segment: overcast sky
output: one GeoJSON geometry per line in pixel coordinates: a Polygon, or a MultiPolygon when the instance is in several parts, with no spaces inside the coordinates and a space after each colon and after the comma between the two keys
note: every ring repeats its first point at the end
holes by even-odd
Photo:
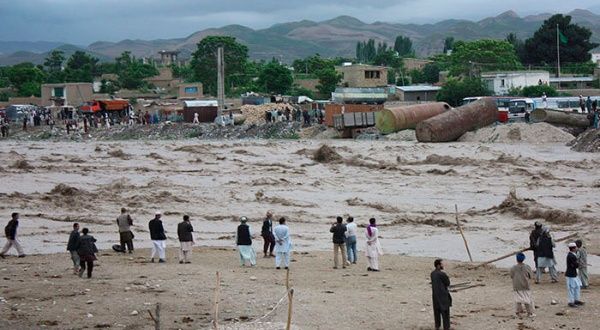
{"type": "Polygon", "coordinates": [[[201,0],[0,0],[0,41],[58,41],[85,45],[97,41],[117,41],[125,39],[152,39],[185,37],[194,32],[207,28],[235,24],[245,25],[254,28],[265,28],[277,23],[307,19],[317,21],[329,19],[341,15],[350,15],[367,22],[379,21],[405,23],[430,23],[450,18],[478,20],[511,9],[522,15],[550,12],[565,13],[577,8],[591,10],[600,14],[599,0],[579,0],[575,1],[557,0],[406,0],[387,1],[381,0],[216,0],[209,1],[201,0]]]}

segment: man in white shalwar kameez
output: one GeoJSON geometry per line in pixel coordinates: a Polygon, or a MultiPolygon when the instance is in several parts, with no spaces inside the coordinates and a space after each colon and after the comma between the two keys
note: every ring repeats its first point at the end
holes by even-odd
{"type": "Polygon", "coordinates": [[[251,266],[256,266],[256,254],[252,246],[252,234],[250,228],[247,224],[248,219],[245,217],[241,217],[240,220],[241,224],[238,226],[236,234],[236,243],[239,252],[241,265],[245,267],[247,262],[251,266]]]}
{"type": "Polygon", "coordinates": [[[375,218],[371,218],[369,226],[367,228],[366,233],[367,245],[365,250],[366,254],[369,264],[367,271],[379,271],[379,265],[378,260],[380,255],[383,255],[383,252],[380,243],[378,239],[378,230],[376,226],[376,222],[375,218]]]}
{"type": "Polygon", "coordinates": [[[289,265],[290,258],[290,254],[292,246],[291,239],[289,233],[289,229],[286,224],[286,220],[283,217],[279,219],[279,225],[276,226],[273,231],[275,240],[275,259],[276,269],[280,269],[281,263],[283,259],[285,269],[288,269],[289,265]]]}

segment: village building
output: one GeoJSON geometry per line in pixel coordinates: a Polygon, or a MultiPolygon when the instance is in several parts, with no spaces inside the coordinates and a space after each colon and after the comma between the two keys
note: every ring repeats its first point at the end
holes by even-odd
{"type": "Polygon", "coordinates": [[[397,86],[395,93],[399,101],[406,102],[435,102],[437,99],[437,94],[442,88],[438,86],[424,85],[413,85],[411,86],[397,86]]]}
{"type": "Polygon", "coordinates": [[[388,67],[370,65],[360,64],[345,63],[341,66],[336,66],[335,70],[342,75],[342,79],[340,85],[344,87],[360,88],[365,87],[383,87],[387,85],[388,75],[388,67]]]}
{"type": "Polygon", "coordinates": [[[517,71],[495,72],[485,72],[481,74],[481,78],[486,85],[488,89],[496,95],[508,95],[510,90],[512,89],[543,84],[547,84],[550,80],[550,76],[549,72],[540,70],[541,71],[517,71]]]}
{"type": "Polygon", "coordinates": [[[78,106],[86,102],[88,102],[94,99],[93,84],[91,83],[59,83],[55,84],[43,84],[41,87],[41,106],[64,106],[62,105],[78,106]]]}
{"type": "Polygon", "coordinates": [[[433,63],[435,62],[431,60],[412,58],[406,58],[402,59],[405,70],[408,72],[415,70],[421,70],[428,64],[433,63]]]}
{"type": "Polygon", "coordinates": [[[178,99],[195,99],[202,98],[203,96],[203,87],[202,83],[182,83],[178,85],[178,99]]]}

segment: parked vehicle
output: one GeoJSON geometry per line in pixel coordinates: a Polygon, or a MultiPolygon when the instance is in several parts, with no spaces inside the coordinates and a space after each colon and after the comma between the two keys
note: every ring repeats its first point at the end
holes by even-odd
{"type": "Polygon", "coordinates": [[[509,117],[509,121],[516,121],[525,120],[526,116],[532,112],[536,107],[535,103],[533,99],[527,98],[521,99],[514,99],[509,102],[509,108],[508,113],[509,117]]]}

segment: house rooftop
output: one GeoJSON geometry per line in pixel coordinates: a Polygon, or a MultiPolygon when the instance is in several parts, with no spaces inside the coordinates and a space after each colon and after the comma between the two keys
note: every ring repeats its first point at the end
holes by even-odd
{"type": "Polygon", "coordinates": [[[411,86],[396,86],[396,88],[404,92],[422,92],[437,91],[441,90],[441,87],[437,86],[425,85],[415,85],[411,86]]]}

